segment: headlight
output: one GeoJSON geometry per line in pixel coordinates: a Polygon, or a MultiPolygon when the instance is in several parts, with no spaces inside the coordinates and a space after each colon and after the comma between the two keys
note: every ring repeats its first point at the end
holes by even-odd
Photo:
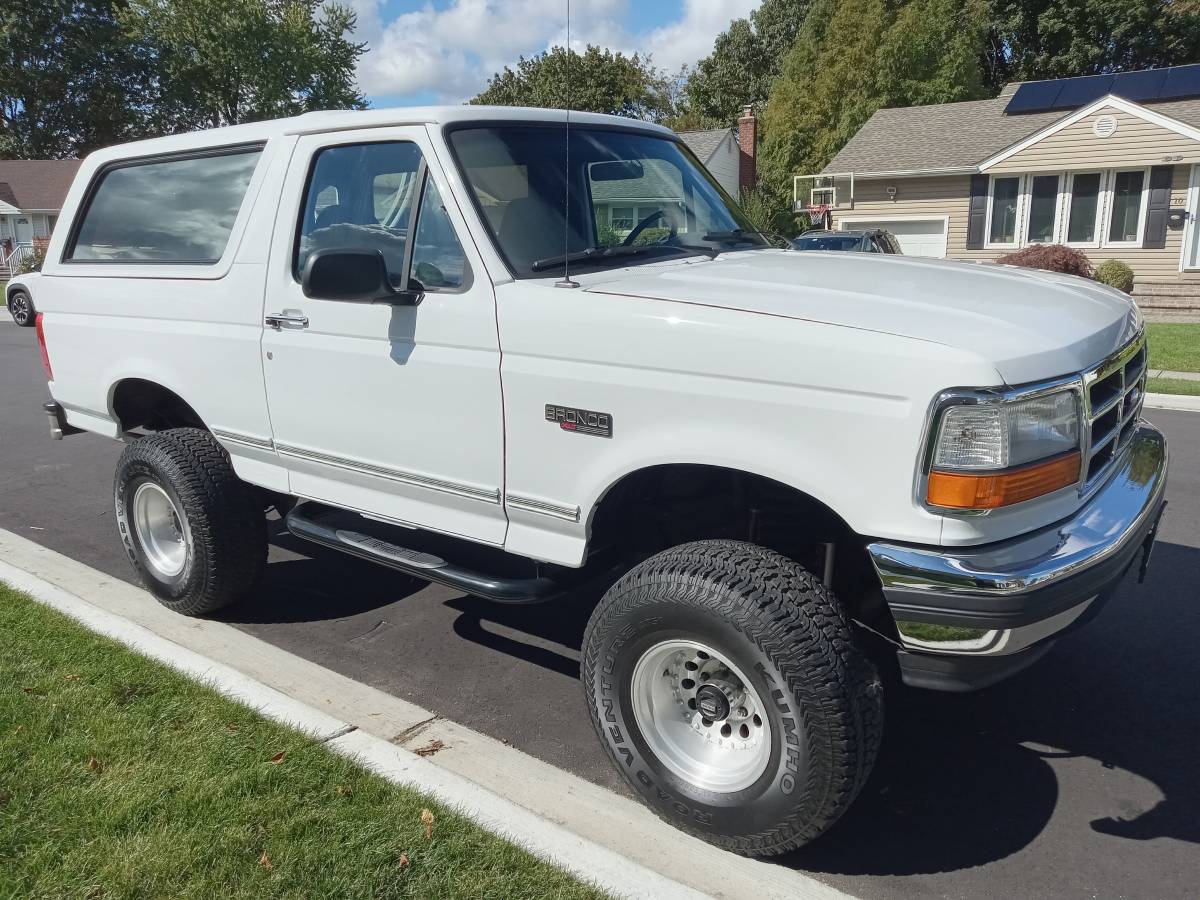
{"type": "Polygon", "coordinates": [[[995,400],[947,407],[940,413],[925,497],[930,505],[956,509],[991,509],[1031,499],[1078,482],[1080,467],[1080,416],[1077,392],[1069,389],[1022,400],[995,400]]]}

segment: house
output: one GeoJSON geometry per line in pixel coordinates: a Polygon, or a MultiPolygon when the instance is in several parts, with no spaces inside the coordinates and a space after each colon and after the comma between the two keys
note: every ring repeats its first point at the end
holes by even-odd
{"type": "MultiPolygon", "coordinates": [[[[592,195],[598,226],[612,228],[621,238],[650,215],[659,210],[682,209],[683,191],[675,167],[666,164],[659,166],[646,166],[643,178],[601,182],[592,185],[592,195]]],[[[681,132],[677,135],[730,196],[736,200],[743,190],[753,189],[756,182],[756,159],[757,123],[752,107],[746,106],[736,128],[681,132]]]]}
{"type": "Polygon", "coordinates": [[[986,262],[1030,244],[1059,243],[1078,248],[1096,263],[1115,258],[1129,264],[1135,275],[1135,295],[1143,305],[1158,305],[1155,298],[1193,298],[1188,303],[1200,302],[1200,229],[1196,228],[1200,177],[1200,64],[1172,68],[1007,85],[996,99],[878,110],[819,175],[795,178],[796,204],[836,228],[881,227],[894,231],[907,254],[986,262]]]}
{"type": "Polygon", "coordinates": [[[80,160],[0,160],[0,277],[6,277],[33,247],[35,239],[48,238],[54,227],[69,188],[80,164],[80,160]]]}

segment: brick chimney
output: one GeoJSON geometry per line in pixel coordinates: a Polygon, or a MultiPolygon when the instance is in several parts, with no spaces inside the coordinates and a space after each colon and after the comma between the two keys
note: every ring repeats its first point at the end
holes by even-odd
{"type": "Polygon", "coordinates": [[[753,190],[757,183],[756,156],[757,134],[757,122],[752,105],[745,105],[743,114],[738,120],[739,168],[739,191],[753,190]]]}

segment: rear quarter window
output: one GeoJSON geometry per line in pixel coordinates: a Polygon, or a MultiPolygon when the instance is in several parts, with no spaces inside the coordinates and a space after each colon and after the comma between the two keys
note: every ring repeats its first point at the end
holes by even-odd
{"type": "Polygon", "coordinates": [[[79,262],[214,264],[222,257],[263,147],[259,146],[193,156],[122,163],[102,170],[90,193],[82,217],[64,259],[79,262]]]}

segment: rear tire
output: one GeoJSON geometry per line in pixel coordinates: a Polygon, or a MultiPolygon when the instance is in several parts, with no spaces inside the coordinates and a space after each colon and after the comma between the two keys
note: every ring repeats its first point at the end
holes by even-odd
{"type": "Polygon", "coordinates": [[[36,312],[29,294],[21,289],[15,289],[8,299],[7,304],[9,312],[18,326],[25,327],[32,327],[36,322],[36,312]]]}
{"type": "Polygon", "coordinates": [[[267,549],[266,519],[258,497],[250,487],[236,477],[226,451],[207,430],[182,427],[152,434],[127,445],[119,460],[114,485],[116,520],[127,553],[142,582],[167,607],[186,616],[205,615],[243,598],[256,588],[265,566],[267,549]]]}
{"type": "Polygon", "coordinates": [[[878,675],[854,643],[846,614],[828,590],[799,564],[773,551],[740,541],[701,541],[669,549],[634,568],[608,591],[591,618],[584,638],[583,683],[593,722],[614,764],[650,808],[677,827],[725,849],[748,856],[776,855],[803,845],[826,831],[848,809],[872,770],[882,735],[883,697],[878,675]]]}

